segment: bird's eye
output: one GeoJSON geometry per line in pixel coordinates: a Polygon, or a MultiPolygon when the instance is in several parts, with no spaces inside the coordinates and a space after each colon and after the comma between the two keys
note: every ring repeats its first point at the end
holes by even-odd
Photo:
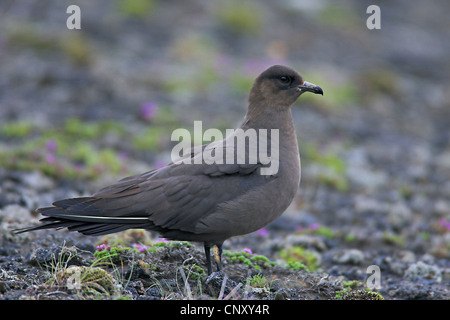
{"type": "Polygon", "coordinates": [[[281,76],[279,79],[282,83],[287,84],[291,82],[291,78],[288,76],[281,76]]]}

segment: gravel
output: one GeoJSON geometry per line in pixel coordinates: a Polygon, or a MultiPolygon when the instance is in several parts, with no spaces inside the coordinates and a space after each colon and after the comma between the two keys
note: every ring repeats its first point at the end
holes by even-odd
{"type": "MultiPolygon", "coordinates": [[[[80,2],[83,14],[81,39],[65,29],[65,1],[30,2],[23,6],[8,1],[0,3],[0,12],[8,12],[0,22],[0,81],[0,299],[185,299],[209,299],[218,297],[230,299],[373,299],[381,297],[368,290],[369,266],[377,266],[380,271],[380,288],[373,290],[385,299],[450,299],[450,134],[449,75],[445,67],[449,65],[448,21],[449,3],[439,2],[432,6],[417,1],[382,3],[382,30],[369,31],[364,27],[365,10],[370,3],[349,0],[342,3],[346,10],[334,11],[343,21],[330,18],[326,1],[312,9],[295,6],[283,7],[264,0],[259,6],[265,22],[240,34],[218,14],[227,8],[195,0],[188,7],[183,1],[155,2],[157,13],[146,18],[133,18],[111,3],[80,2]],[[294,67],[325,90],[323,99],[307,99],[293,110],[302,155],[302,182],[296,198],[284,215],[263,230],[225,242],[224,272],[206,276],[202,246],[182,244],[154,246],[161,239],[147,232],[133,231],[107,237],[88,237],[64,231],[45,231],[15,235],[12,230],[37,223],[36,209],[60,199],[87,195],[130,172],[147,170],[168,159],[171,143],[166,137],[152,150],[136,150],[128,139],[158,125],[140,114],[142,106],[151,102],[168,113],[161,119],[175,126],[192,128],[193,120],[202,119],[205,127],[235,127],[244,112],[249,80],[269,65],[280,62],[294,67]],[[107,170],[94,177],[49,174],[37,167],[23,169],[1,159],[17,148],[32,148],[40,133],[52,129],[62,133],[66,119],[77,117],[87,123],[109,120],[128,128],[124,135],[104,134],[84,141],[99,150],[110,148],[119,154],[128,171],[111,173],[107,170]],[[96,258],[100,243],[116,249],[118,244],[133,250],[118,253],[113,263],[101,264],[96,258]],[[33,124],[31,131],[26,137],[8,135],[5,126],[19,120],[33,124]],[[72,274],[82,274],[93,280],[83,284],[83,290],[68,287],[72,274]],[[175,71],[180,78],[169,82],[175,71]],[[141,251],[143,245],[156,250],[141,251]],[[168,25],[175,15],[178,23],[168,25]],[[256,257],[265,256],[271,263],[256,257]]],[[[28,152],[37,165],[40,153],[28,152]]]]}

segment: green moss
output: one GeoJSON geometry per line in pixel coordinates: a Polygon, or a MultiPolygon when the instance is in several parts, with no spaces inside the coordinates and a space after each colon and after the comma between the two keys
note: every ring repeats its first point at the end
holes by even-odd
{"type": "Polygon", "coordinates": [[[41,32],[38,29],[35,25],[28,23],[21,23],[16,27],[6,31],[8,42],[13,46],[29,49],[42,52],[48,52],[58,50],[58,41],[55,41],[55,38],[41,32]]]}
{"type": "Polygon", "coordinates": [[[400,235],[394,234],[390,232],[386,231],[382,233],[382,239],[387,243],[397,245],[401,247],[404,247],[405,245],[405,239],[400,235]]]}
{"type": "Polygon", "coordinates": [[[87,39],[83,36],[82,36],[80,32],[75,33],[71,33],[66,36],[61,38],[60,43],[60,47],[63,52],[75,66],[84,66],[88,65],[91,61],[92,57],[92,53],[91,49],[88,44],[87,39]]]}
{"type": "Polygon", "coordinates": [[[167,106],[162,106],[160,107],[159,107],[153,122],[158,125],[167,128],[167,131],[171,131],[174,129],[178,128],[180,124],[179,116],[171,107],[167,106]]]}
{"type": "Polygon", "coordinates": [[[52,128],[36,128],[30,123],[21,122],[8,124],[0,128],[0,136],[15,137],[18,143],[11,148],[0,151],[0,165],[8,169],[17,170],[40,170],[48,175],[57,177],[62,176],[66,178],[95,178],[104,172],[115,174],[125,172],[125,166],[123,160],[116,151],[110,148],[98,148],[95,143],[107,134],[114,134],[125,138],[125,128],[114,121],[84,122],[77,118],[69,118],[63,126],[52,128]],[[50,150],[48,146],[49,142],[54,145],[50,150]],[[30,138],[31,130],[33,134],[30,138]]]}
{"type": "Polygon", "coordinates": [[[355,11],[353,7],[346,5],[342,3],[327,3],[317,15],[316,17],[319,22],[324,25],[331,27],[352,29],[353,27],[362,23],[359,13],[355,11]]]}
{"type": "Polygon", "coordinates": [[[103,250],[97,251],[93,254],[95,259],[94,263],[117,263],[123,261],[123,253],[130,252],[135,252],[135,253],[139,252],[138,250],[127,247],[117,246],[113,246],[103,250]]]}
{"type": "Polygon", "coordinates": [[[254,255],[244,251],[232,252],[225,250],[223,252],[223,257],[231,263],[235,263],[242,264],[252,269],[259,271],[263,268],[269,268],[272,266],[277,265],[277,263],[269,260],[267,257],[260,255],[254,255]]]}
{"type": "Polygon", "coordinates": [[[384,300],[384,297],[379,293],[371,291],[365,290],[357,290],[355,291],[345,292],[340,295],[339,296],[340,299],[347,300],[384,300]]]}
{"type": "Polygon", "coordinates": [[[63,55],[69,59],[75,66],[84,66],[90,63],[92,56],[92,50],[88,44],[87,39],[83,36],[81,31],[75,32],[63,32],[65,31],[49,33],[45,31],[37,25],[33,24],[19,24],[21,26],[12,28],[6,32],[10,44],[14,47],[24,48],[44,53],[58,53],[63,55]]]}
{"type": "Polygon", "coordinates": [[[334,236],[334,232],[333,230],[329,228],[324,226],[320,226],[320,227],[313,231],[313,234],[316,234],[321,235],[327,238],[332,239],[334,236]]]}
{"type": "Polygon", "coordinates": [[[16,122],[11,122],[1,125],[0,130],[0,134],[3,135],[8,138],[23,138],[29,135],[32,131],[33,127],[32,123],[24,121],[14,121],[16,122]]]}
{"type": "Polygon", "coordinates": [[[144,18],[150,14],[154,10],[156,6],[155,0],[121,0],[117,1],[117,5],[119,12],[123,15],[127,17],[144,18]]]}
{"type": "Polygon", "coordinates": [[[349,289],[353,289],[359,287],[357,286],[362,286],[362,283],[360,281],[354,280],[343,280],[342,283],[343,287],[348,290],[349,289]]]}
{"type": "Polygon", "coordinates": [[[81,121],[81,119],[73,117],[68,119],[65,123],[64,128],[66,134],[78,137],[79,139],[82,138],[90,139],[97,138],[100,134],[100,126],[98,123],[86,122],[81,121]]]}
{"type": "Polygon", "coordinates": [[[338,299],[342,299],[345,297],[344,296],[353,291],[359,287],[363,287],[363,283],[356,280],[343,280],[341,283],[343,287],[343,289],[338,291],[336,291],[335,298],[338,299]]]}
{"type": "Polygon", "coordinates": [[[346,164],[342,158],[338,156],[335,152],[319,152],[317,146],[311,144],[307,144],[303,149],[304,158],[307,163],[310,162],[323,167],[323,168],[316,176],[317,181],[323,184],[327,185],[336,189],[342,192],[348,191],[349,185],[348,180],[345,175],[346,169],[346,164]]]}
{"type": "Polygon", "coordinates": [[[346,235],[344,239],[345,239],[346,242],[352,242],[356,240],[356,235],[355,235],[351,233],[350,233],[346,235]]]}
{"type": "Polygon", "coordinates": [[[322,165],[331,169],[337,173],[341,174],[345,173],[346,167],[345,163],[336,153],[332,152],[319,152],[317,146],[311,144],[307,144],[305,150],[305,155],[309,160],[309,161],[317,163],[322,165]]]}
{"type": "Polygon", "coordinates": [[[296,271],[301,270],[309,271],[309,270],[307,266],[300,262],[295,261],[291,261],[286,264],[286,268],[296,271]]]}
{"type": "Polygon", "coordinates": [[[147,127],[144,134],[136,136],[133,139],[133,147],[139,150],[153,150],[157,149],[160,145],[161,137],[166,135],[164,128],[160,127],[147,127]]]}
{"type": "Polygon", "coordinates": [[[161,248],[165,247],[172,248],[179,248],[184,247],[191,248],[192,246],[192,244],[190,242],[186,241],[160,241],[162,242],[157,242],[152,244],[149,249],[153,247],[154,248],[161,248]]]}
{"type": "Polygon", "coordinates": [[[193,265],[184,265],[183,268],[185,271],[188,279],[197,280],[201,278],[206,275],[206,274],[205,270],[201,267],[195,264],[191,264],[193,265]]]}
{"type": "Polygon", "coordinates": [[[266,276],[262,276],[261,274],[256,274],[249,278],[248,281],[249,285],[256,288],[263,288],[269,285],[269,282],[266,276]]]}
{"type": "Polygon", "coordinates": [[[218,7],[217,16],[217,21],[225,28],[238,34],[255,34],[259,32],[263,25],[263,18],[259,7],[251,2],[234,1],[230,1],[223,5],[218,7]]]}
{"type": "Polygon", "coordinates": [[[398,75],[390,69],[384,68],[378,68],[376,69],[370,69],[363,72],[359,75],[360,80],[359,82],[360,90],[364,90],[365,96],[369,95],[371,97],[378,94],[390,95],[396,97],[401,96],[401,90],[399,86],[399,82],[398,75]]]}
{"type": "MultiPolygon", "coordinates": [[[[319,261],[317,255],[311,251],[300,246],[292,246],[294,247],[287,248],[279,251],[280,258],[284,260],[293,267],[293,263],[299,263],[303,264],[308,267],[309,271],[316,271],[319,267],[319,261]]],[[[300,267],[300,265],[294,265],[300,267]]]]}

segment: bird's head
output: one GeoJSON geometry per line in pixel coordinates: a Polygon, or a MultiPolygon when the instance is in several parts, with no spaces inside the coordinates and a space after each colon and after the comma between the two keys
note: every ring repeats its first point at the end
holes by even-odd
{"type": "Polygon", "coordinates": [[[255,103],[264,103],[273,106],[291,106],[296,101],[299,96],[305,92],[312,92],[316,94],[323,94],[323,90],[318,86],[304,80],[300,74],[291,68],[279,65],[274,65],[260,74],[255,81],[250,94],[249,100],[250,104],[255,103]]]}

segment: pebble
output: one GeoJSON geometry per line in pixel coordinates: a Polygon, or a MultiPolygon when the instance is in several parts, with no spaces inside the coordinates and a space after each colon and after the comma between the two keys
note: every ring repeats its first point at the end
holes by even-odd
{"type": "Polygon", "coordinates": [[[425,263],[421,261],[416,262],[418,263],[411,264],[405,272],[404,277],[412,281],[416,281],[426,279],[433,280],[437,283],[441,283],[442,279],[442,273],[440,268],[434,265],[430,265],[425,263]]]}
{"type": "Polygon", "coordinates": [[[400,201],[395,203],[390,207],[388,214],[388,220],[391,225],[397,227],[401,227],[406,225],[406,224],[411,222],[412,218],[412,213],[410,209],[406,204],[404,201],[400,201]]]}
{"type": "Polygon", "coordinates": [[[3,223],[22,223],[25,221],[29,221],[31,217],[32,218],[30,214],[30,210],[22,206],[16,204],[6,205],[3,209],[0,209],[0,221],[3,223]]]}
{"type": "Polygon", "coordinates": [[[364,254],[361,250],[355,249],[344,249],[337,252],[332,255],[332,261],[339,264],[343,264],[358,265],[362,264],[362,263],[364,259],[364,254]]]}
{"type": "Polygon", "coordinates": [[[346,159],[347,163],[346,177],[353,183],[357,186],[365,189],[368,191],[375,191],[383,186],[388,183],[388,178],[384,171],[377,170],[373,169],[368,162],[367,153],[362,148],[359,148],[348,151],[346,159]]]}
{"type": "Polygon", "coordinates": [[[318,251],[324,251],[328,248],[327,247],[324,241],[319,236],[299,234],[290,234],[292,235],[288,235],[282,243],[282,247],[286,247],[301,246],[310,249],[312,248],[318,251]]]}

